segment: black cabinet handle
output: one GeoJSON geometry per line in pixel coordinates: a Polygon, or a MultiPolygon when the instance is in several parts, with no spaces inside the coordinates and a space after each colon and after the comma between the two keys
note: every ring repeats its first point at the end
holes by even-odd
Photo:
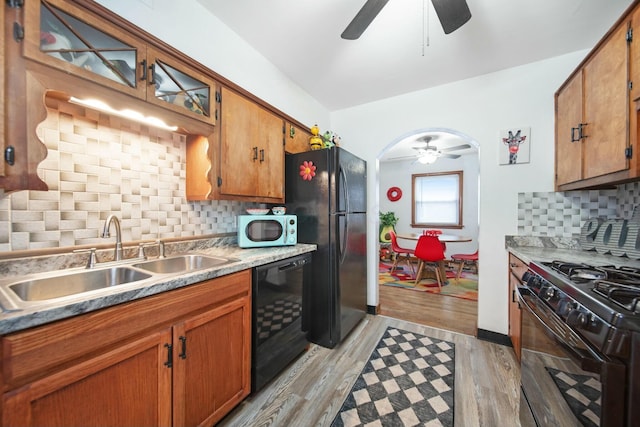
{"type": "Polygon", "coordinates": [[[265,151],[266,150],[262,149],[260,151],[260,161],[261,163],[265,161],[265,151]]]}
{"type": "Polygon", "coordinates": [[[141,67],[142,73],[140,77],[141,82],[142,81],[146,80],[147,76],[147,60],[145,59],[140,63],[141,65],[141,67]]]}
{"type": "Polygon", "coordinates": [[[179,357],[182,359],[186,359],[186,337],[184,336],[180,336],[179,339],[181,342],[181,353],[180,351],[179,357]]]}
{"type": "Polygon", "coordinates": [[[155,71],[155,63],[149,66],[150,74],[151,74],[151,78],[149,82],[149,85],[154,85],[156,84],[155,80],[156,76],[155,71]]]}
{"type": "Polygon", "coordinates": [[[167,348],[167,361],[163,364],[166,366],[170,368],[172,367],[173,357],[173,352],[172,354],[173,346],[169,344],[167,344],[165,343],[164,347],[167,348]]]}
{"type": "Polygon", "coordinates": [[[253,159],[251,160],[256,161],[258,158],[258,147],[256,146],[257,147],[253,147],[253,159]]]}
{"type": "Polygon", "coordinates": [[[8,165],[13,166],[15,163],[15,148],[10,145],[6,147],[5,152],[5,156],[4,154],[5,161],[8,165]]]}
{"type": "Polygon", "coordinates": [[[578,142],[580,139],[579,128],[577,127],[572,127],[571,130],[571,142],[578,142]]]}

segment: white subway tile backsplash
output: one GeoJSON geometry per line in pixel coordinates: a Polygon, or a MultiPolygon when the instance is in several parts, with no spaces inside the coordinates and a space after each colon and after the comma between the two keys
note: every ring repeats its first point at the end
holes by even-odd
{"type": "MultiPolygon", "coordinates": [[[[244,212],[247,203],[224,201],[187,202],[185,198],[186,180],[186,139],[184,135],[148,127],[65,103],[59,103],[55,108],[49,109],[47,117],[35,131],[48,149],[47,157],[39,165],[37,173],[49,185],[49,191],[20,191],[8,194],[0,193],[0,252],[30,249],[104,243],[100,235],[106,217],[113,213],[122,220],[123,241],[227,233],[235,231],[233,217],[244,212]]],[[[56,105],[56,100],[48,100],[48,105],[56,105]]]]}

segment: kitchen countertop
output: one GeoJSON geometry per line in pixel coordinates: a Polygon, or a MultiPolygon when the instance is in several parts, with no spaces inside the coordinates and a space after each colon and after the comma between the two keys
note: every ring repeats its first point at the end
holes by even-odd
{"type": "Polygon", "coordinates": [[[211,268],[198,270],[193,272],[168,275],[159,275],[157,280],[136,286],[136,282],[111,288],[109,294],[102,293],[98,296],[84,295],[77,295],[73,297],[64,297],[56,304],[47,303],[45,308],[36,304],[28,308],[12,311],[8,311],[0,307],[0,335],[14,332],[107,307],[179,288],[200,282],[302,254],[315,251],[317,247],[311,244],[299,244],[292,246],[246,249],[240,248],[236,245],[228,245],[209,247],[201,246],[187,252],[235,259],[233,262],[211,268]]]}
{"type": "Polygon", "coordinates": [[[595,251],[588,251],[582,250],[576,241],[544,238],[537,238],[514,236],[507,236],[506,241],[506,249],[528,264],[533,261],[540,261],[545,262],[557,260],[568,262],[582,263],[596,266],[613,265],[617,267],[622,266],[628,266],[640,268],[640,261],[625,257],[620,257],[607,254],[601,254],[595,251]]]}

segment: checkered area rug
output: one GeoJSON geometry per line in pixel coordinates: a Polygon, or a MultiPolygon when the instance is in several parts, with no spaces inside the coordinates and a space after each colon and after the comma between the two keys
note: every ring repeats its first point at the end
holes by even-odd
{"type": "Polygon", "coordinates": [[[374,426],[378,427],[399,426],[453,426],[454,410],[454,344],[452,343],[389,327],[377,345],[331,425],[337,427],[374,426]]]}
{"type": "Polygon", "coordinates": [[[301,314],[301,303],[298,301],[294,301],[279,299],[270,304],[258,308],[256,317],[257,323],[258,340],[260,344],[276,333],[282,330],[295,321],[301,314]]]}
{"type": "Polygon", "coordinates": [[[596,378],[586,375],[580,375],[566,372],[548,367],[545,367],[558,387],[569,406],[571,410],[584,426],[589,427],[596,427],[600,426],[601,403],[601,384],[596,378]]]}

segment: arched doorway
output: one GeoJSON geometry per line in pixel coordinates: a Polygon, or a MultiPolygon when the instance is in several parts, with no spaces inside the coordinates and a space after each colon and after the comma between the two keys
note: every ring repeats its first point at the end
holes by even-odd
{"type": "MultiPolygon", "coordinates": [[[[464,227],[460,229],[447,229],[446,233],[472,236],[472,241],[468,243],[457,243],[448,247],[447,254],[473,252],[478,248],[479,218],[479,144],[472,138],[458,131],[444,128],[423,128],[408,132],[393,140],[378,154],[376,162],[376,194],[378,198],[378,209],[376,213],[393,211],[399,219],[397,226],[398,233],[421,233],[422,229],[412,227],[412,193],[411,178],[413,174],[432,173],[445,173],[444,171],[464,171],[464,227]],[[436,151],[438,155],[434,162],[422,163],[417,159],[424,153],[425,141],[429,151],[436,151]]],[[[378,285],[378,291],[380,314],[443,329],[474,335],[477,329],[477,301],[462,299],[454,297],[378,285]]],[[[408,246],[416,242],[404,241],[408,246]]]]}

